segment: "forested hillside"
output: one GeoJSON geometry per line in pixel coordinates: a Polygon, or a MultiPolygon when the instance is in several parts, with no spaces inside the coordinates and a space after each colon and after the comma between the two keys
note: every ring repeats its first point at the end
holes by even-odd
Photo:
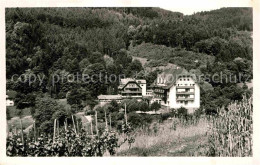
{"type": "MultiPolygon", "coordinates": [[[[87,101],[88,105],[93,105],[97,95],[102,94],[117,94],[118,80],[114,82],[96,81],[92,83],[75,83],[67,82],[52,84],[52,79],[54,74],[66,76],[83,72],[87,74],[103,73],[104,75],[121,74],[131,77],[143,71],[143,67],[138,60],[132,60],[132,56],[144,57],[150,60],[149,64],[155,66],[170,62],[198,74],[213,74],[221,71],[228,74],[235,74],[244,73],[250,77],[242,77],[243,82],[252,79],[252,8],[223,8],[218,10],[197,13],[187,17],[181,13],[168,11],[158,8],[6,8],[6,65],[7,89],[17,91],[16,101],[18,108],[24,108],[30,106],[34,106],[37,93],[48,93],[54,98],[65,98],[69,90],[78,100],[87,101]],[[45,77],[43,84],[36,83],[32,84],[10,81],[14,74],[20,75],[24,73],[28,74],[32,73],[45,77]]],[[[214,105],[228,104],[231,100],[242,99],[241,94],[243,90],[234,85],[230,88],[228,83],[220,84],[210,82],[216,92],[202,93],[207,96],[202,102],[209,105],[214,101],[214,105]],[[218,98],[224,93],[228,93],[228,95],[218,98]]],[[[139,78],[145,78],[150,84],[156,77],[157,70],[146,74],[138,74],[139,78]]],[[[70,104],[82,104],[73,102],[70,104]]]]}

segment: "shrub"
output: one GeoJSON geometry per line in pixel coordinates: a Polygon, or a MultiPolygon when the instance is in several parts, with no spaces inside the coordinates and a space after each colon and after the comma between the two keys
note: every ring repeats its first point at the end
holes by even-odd
{"type": "Polygon", "coordinates": [[[132,126],[136,128],[137,127],[146,126],[150,124],[151,122],[152,124],[153,119],[151,115],[147,114],[138,114],[134,112],[130,113],[128,115],[128,120],[131,124],[132,126]]]}
{"type": "Polygon", "coordinates": [[[179,117],[186,117],[188,114],[188,110],[186,108],[182,107],[177,109],[177,113],[179,117]]]}
{"type": "Polygon", "coordinates": [[[151,105],[150,109],[156,111],[160,109],[161,108],[161,104],[160,104],[157,102],[153,102],[151,105]]]}

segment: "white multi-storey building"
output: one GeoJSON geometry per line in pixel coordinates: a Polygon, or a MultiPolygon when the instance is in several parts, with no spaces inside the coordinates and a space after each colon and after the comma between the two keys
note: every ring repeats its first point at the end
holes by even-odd
{"type": "Polygon", "coordinates": [[[159,75],[158,76],[153,86],[154,90],[154,96],[151,102],[156,101],[163,105],[168,106],[171,108],[177,109],[178,108],[183,107],[187,108],[189,113],[193,113],[196,109],[200,107],[200,89],[199,85],[195,82],[196,78],[195,75],[190,74],[186,71],[183,69],[176,69],[178,70],[169,71],[166,74],[165,72],[159,75]]]}
{"type": "Polygon", "coordinates": [[[200,107],[200,88],[193,78],[193,76],[187,75],[183,75],[179,76],[175,83],[169,89],[169,106],[172,108],[177,108],[184,107],[190,109],[192,108],[194,110],[200,107]]]}

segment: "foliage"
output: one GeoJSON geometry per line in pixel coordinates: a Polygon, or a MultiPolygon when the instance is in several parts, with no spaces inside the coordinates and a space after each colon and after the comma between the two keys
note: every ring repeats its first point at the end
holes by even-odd
{"type": "Polygon", "coordinates": [[[8,106],[6,109],[6,119],[9,120],[11,119],[10,108],[8,106]]]}
{"type": "Polygon", "coordinates": [[[253,115],[253,111],[252,98],[247,99],[245,96],[241,102],[235,102],[229,105],[227,110],[223,108],[219,109],[218,116],[212,118],[212,123],[210,128],[208,137],[209,139],[209,149],[213,152],[209,152],[214,156],[252,156],[252,147],[253,143],[252,139],[253,129],[253,121],[252,117],[253,115]]]}
{"type": "Polygon", "coordinates": [[[117,134],[111,131],[107,131],[103,132],[100,136],[95,135],[95,136],[88,135],[83,131],[79,133],[76,133],[70,128],[67,130],[62,129],[57,136],[53,139],[50,137],[43,135],[43,134],[35,140],[33,139],[27,138],[24,144],[21,141],[19,135],[15,134],[8,136],[7,141],[6,147],[7,149],[6,154],[9,156],[71,156],[103,156],[105,151],[109,151],[110,155],[115,155],[115,149],[120,146],[118,141],[117,134]]]}
{"type": "Polygon", "coordinates": [[[112,100],[110,103],[111,106],[108,107],[108,112],[112,113],[117,112],[119,112],[119,108],[120,108],[118,104],[115,100],[112,100]]]}
{"type": "Polygon", "coordinates": [[[181,107],[177,109],[177,112],[178,116],[183,117],[184,117],[188,115],[188,110],[186,108],[182,107],[181,107]]]}
{"type": "Polygon", "coordinates": [[[206,65],[207,61],[211,61],[210,62],[214,61],[214,57],[205,54],[184,50],[183,49],[179,50],[175,48],[167,47],[163,45],[156,45],[149,43],[143,43],[134,47],[129,50],[130,54],[130,55],[140,57],[146,58],[150,60],[147,65],[147,66],[152,67],[156,67],[160,66],[165,65],[169,62],[185,68],[189,70],[198,68],[198,63],[199,63],[199,67],[201,65],[206,65]],[[157,55],[160,54],[160,56],[157,55]],[[195,61],[199,62],[197,63],[195,61]]]}
{"type": "Polygon", "coordinates": [[[146,126],[147,126],[152,123],[153,119],[151,116],[152,115],[146,114],[138,114],[134,112],[132,112],[128,114],[128,120],[132,125],[135,128],[146,126]]]}
{"type": "Polygon", "coordinates": [[[147,103],[147,101],[143,100],[139,101],[133,98],[131,99],[126,99],[122,101],[120,105],[122,109],[123,108],[124,110],[126,104],[126,108],[127,112],[143,111],[146,112],[144,111],[149,111],[150,109],[150,108],[147,103]]]}
{"type": "Polygon", "coordinates": [[[42,131],[47,133],[47,132],[51,131],[53,127],[53,124],[54,118],[60,117],[62,123],[63,123],[65,118],[68,117],[70,117],[72,113],[69,109],[65,109],[64,106],[63,106],[59,104],[54,100],[48,97],[43,97],[45,98],[37,98],[36,104],[35,107],[35,112],[33,115],[34,120],[35,118],[36,126],[42,131]]]}
{"type": "Polygon", "coordinates": [[[243,89],[240,87],[236,85],[229,85],[231,86],[226,86],[222,88],[220,87],[215,87],[213,91],[206,91],[208,92],[201,91],[201,100],[202,108],[206,109],[205,110],[205,113],[208,114],[212,115],[213,114],[217,114],[217,111],[216,111],[218,107],[227,107],[230,102],[233,101],[238,100],[236,101],[241,101],[243,97],[242,96],[243,94],[250,93],[250,90],[248,89],[243,89]]]}
{"type": "MultiPolygon", "coordinates": [[[[78,108],[82,108],[83,106],[83,101],[85,101],[90,98],[91,99],[89,92],[83,88],[78,88],[80,89],[74,88],[76,89],[72,89],[69,93],[67,97],[67,100],[68,104],[72,105],[76,105],[78,108]]],[[[87,102],[91,104],[90,101],[91,103],[91,100],[87,100],[89,101],[87,102]]]]}
{"type": "Polygon", "coordinates": [[[156,111],[160,109],[161,107],[161,105],[157,102],[153,102],[150,107],[150,109],[156,111]]]}

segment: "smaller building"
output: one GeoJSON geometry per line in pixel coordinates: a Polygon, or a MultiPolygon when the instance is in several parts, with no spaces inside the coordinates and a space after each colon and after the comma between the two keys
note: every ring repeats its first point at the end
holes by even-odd
{"type": "Polygon", "coordinates": [[[10,98],[7,94],[6,97],[6,106],[14,106],[14,102],[12,98],[10,98]]]}
{"type": "Polygon", "coordinates": [[[143,95],[146,95],[146,81],[144,80],[138,80],[131,78],[125,78],[127,79],[122,79],[120,80],[120,84],[118,88],[119,92],[122,96],[124,98],[142,98],[143,95]]]}
{"type": "Polygon", "coordinates": [[[101,106],[105,105],[105,104],[109,103],[113,100],[114,100],[118,103],[121,103],[122,99],[122,96],[120,95],[99,95],[98,98],[98,100],[101,106]]]}

